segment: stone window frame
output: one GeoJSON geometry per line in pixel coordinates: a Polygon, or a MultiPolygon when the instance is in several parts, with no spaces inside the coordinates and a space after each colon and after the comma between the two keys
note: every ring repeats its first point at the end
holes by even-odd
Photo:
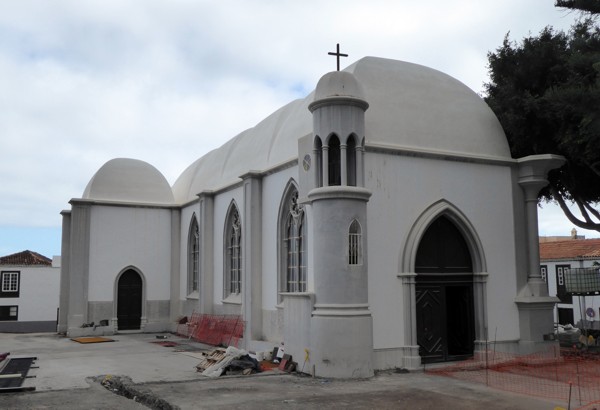
{"type": "Polygon", "coordinates": [[[241,297],[242,287],[242,225],[239,210],[233,201],[227,214],[224,235],[224,299],[237,298],[241,297]]]}
{"type": "Polygon", "coordinates": [[[199,292],[199,250],[200,246],[199,233],[199,225],[195,212],[191,219],[188,234],[188,247],[187,251],[188,261],[188,278],[187,291],[189,295],[199,292]]]}

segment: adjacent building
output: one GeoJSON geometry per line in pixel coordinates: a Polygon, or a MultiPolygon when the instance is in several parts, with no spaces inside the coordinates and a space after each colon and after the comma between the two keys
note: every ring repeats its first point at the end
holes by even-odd
{"type": "MultiPolygon", "coordinates": [[[[567,287],[567,275],[578,273],[571,269],[591,268],[600,269],[600,243],[600,239],[586,239],[573,230],[571,237],[540,237],[540,269],[542,277],[547,281],[550,295],[556,295],[559,299],[555,309],[554,317],[556,322],[562,324],[572,324],[580,327],[600,329],[600,288],[595,292],[586,292],[588,295],[573,295],[567,287]]],[[[600,275],[600,271],[596,275],[600,275]]]]}
{"type": "Polygon", "coordinates": [[[60,257],[48,258],[36,252],[26,250],[18,253],[0,257],[0,332],[56,332],[59,302],[60,274],[60,257]]]}

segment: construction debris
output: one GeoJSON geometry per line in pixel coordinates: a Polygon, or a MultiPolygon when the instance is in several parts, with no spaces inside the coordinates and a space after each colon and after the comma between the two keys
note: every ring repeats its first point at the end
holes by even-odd
{"type": "Polygon", "coordinates": [[[35,387],[31,386],[22,386],[26,378],[36,377],[28,375],[30,369],[38,357],[23,357],[6,359],[9,353],[6,353],[5,360],[2,361],[2,365],[0,367],[0,393],[9,393],[35,390],[35,387]]]}
{"type": "Polygon", "coordinates": [[[242,374],[246,375],[254,373],[261,372],[261,368],[257,360],[251,357],[246,351],[231,346],[226,349],[220,348],[215,349],[203,355],[199,363],[196,367],[197,371],[208,377],[218,377],[225,374],[229,375],[234,374],[242,374]]]}

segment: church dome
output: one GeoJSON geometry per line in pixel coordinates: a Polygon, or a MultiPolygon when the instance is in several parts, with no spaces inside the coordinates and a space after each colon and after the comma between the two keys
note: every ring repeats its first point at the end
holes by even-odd
{"type": "Polygon", "coordinates": [[[312,133],[312,116],[307,107],[316,100],[337,97],[353,97],[367,102],[370,108],[365,112],[366,147],[383,147],[411,152],[457,156],[469,159],[498,160],[511,160],[510,150],[504,133],[496,117],[483,99],[461,82],[439,71],[419,65],[400,61],[371,57],[365,57],[340,72],[328,73],[321,78],[315,91],[303,99],[294,101],[283,107],[254,127],[243,132],[219,148],[202,157],[187,168],[173,186],[176,203],[184,203],[194,199],[198,193],[207,190],[214,190],[239,181],[239,177],[249,171],[263,171],[297,158],[298,154],[297,140],[312,133]]]}
{"type": "Polygon", "coordinates": [[[156,204],[173,204],[174,198],[170,185],[164,176],[153,166],[143,161],[125,158],[116,158],[105,163],[95,174],[91,179],[84,191],[82,198],[87,199],[156,204]]]}
{"type": "Polygon", "coordinates": [[[351,73],[346,71],[335,71],[326,74],[320,79],[315,90],[314,100],[316,101],[333,97],[353,97],[357,99],[365,100],[366,98],[364,90],[361,84],[357,80],[355,76],[351,73]]]}

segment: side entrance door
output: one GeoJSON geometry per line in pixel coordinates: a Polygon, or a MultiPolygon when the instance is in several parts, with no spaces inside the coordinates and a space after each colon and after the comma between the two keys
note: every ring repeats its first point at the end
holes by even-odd
{"type": "Polygon", "coordinates": [[[118,330],[127,330],[140,329],[142,310],[142,280],[139,274],[134,269],[129,269],[120,276],[118,284],[117,309],[118,330]]]}

